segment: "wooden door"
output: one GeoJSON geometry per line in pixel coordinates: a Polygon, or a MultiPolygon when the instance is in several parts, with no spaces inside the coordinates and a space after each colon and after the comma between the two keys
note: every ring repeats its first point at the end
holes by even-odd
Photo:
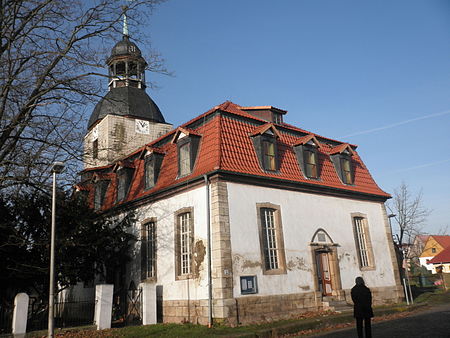
{"type": "Polygon", "coordinates": [[[332,288],[331,275],[329,261],[327,252],[323,252],[319,251],[320,252],[316,252],[316,260],[317,274],[319,289],[325,297],[332,294],[332,288]]]}

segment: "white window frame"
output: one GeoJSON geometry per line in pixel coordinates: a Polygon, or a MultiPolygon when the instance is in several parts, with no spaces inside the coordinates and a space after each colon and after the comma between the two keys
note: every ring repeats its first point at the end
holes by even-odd
{"type": "Polygon", "coordinates": [[[179,238],[180,252],[179,256],[180,272],[181,275],[186,275],[191,273],[191,253],[192,247],[190,237],[191,237],[190,222],[190,212],[180,214],[178,217],[179,219],[179,234],[178,232],[179,238]]]}
{"type": "Polygon", "coordinates": [[[269,203],[257,203],[257,210],[260,240],[261,252],[261,257],[263,272],[265,274],[285,274],[286,270],[284,246],[284,242],[281,221],[281,215],[280,206],[269,203]]]}
{"type": "Polygon", "coordinates": [[[355,238],[355,243],[359,262],[359,266],[361,270],[371,270],[375,268],[374,260],[373,249],[370,237],[368,223],[366,215],[359,213],[353,213],[352,216],[353,229],[355,238]]]}
{"type": "Polygon", "coordinates": [[[175,276],[176,280],[194,277],[194,263],[193,259],[194,247],[194,216],[192,206],[187,208],[182,208],[175,213],[175,276]]]}
{"type": "Polygon", "coordinates": [[[157,249],[157,244],[156,219],[149,219],[142,223],[141,242],[141,246],[144,246],[141,251],[141,255],[145,255],[145,257],[141,257],[142,261],[141,269],[144,269],[145,274],[146,275],[142,274],[142,278],[143,280],[156,278],[156,265],[157,261],[156,257],[157,249]]]}

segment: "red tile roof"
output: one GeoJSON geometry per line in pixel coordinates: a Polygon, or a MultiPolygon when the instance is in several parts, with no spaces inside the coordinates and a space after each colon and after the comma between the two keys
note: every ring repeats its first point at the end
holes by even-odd
{"type": "Polygon", "coordinates": [[[450,236],[444,235],[433,235],[429,237],[431,237],[439,243],[444,249],[448,247],[450,247],[450,236]]]}
{"type": "Polygon", "coordinates": [[[435,264],[446,263],[450,263],[450,247],[448,247],[442,251],[437,255],[428,261],[428,263],[435,264]]]}
{"type": "MultiPolygon", "coordinates": [[[[390,195],[381,190],[375,182],[355,150],[352,158],[354,173],[354,185],[346,185],[341,182],[330,158],[329,153],[334,151],[352,147],[345,143],[337,142],[286,124],[275,126],[240,109],[238,105],[228,101],[215,107],[147,145],[140,148],[129,155],[126,159],[131,162],[135,169],[131,186],[127,197],[122,203],[145,196],[217,170],[238,174],[242,174],[275,179],[324,188],[333,188],[341,191],[361,193],[387,199],[390,195]],[[266,130],[273,127],[278,133],[278,148],[279,170],[275,172],[266,172],[261,168],[251,137],[258,130],[266,130]],[[180,131],[200,136],[200,143],[196,160],[191,174],[184,177],[178,178],[177,144],[172,142],[180,131]],[[321,144],[318,150],[319,174],[319,180],[313,180],[306,178],[302,173],[292,145],[301,143],[307,138],[311,138],[310,134],[321,144]],[[165,153],[160,170],[160,175],[154,187],[146,191],[144,189],[144,161],[141,155],[144,150],[149,148],[157,148],[159,153],[165,153]]],[[[112,178],[108,191],[103,210],[114,206],[115,198],[116,180],[112,178]]]]}
{"type": "Polygon", "coordinates": [[[254,129],[251,134],[251,136],[261,135],[265,133],[266,131],[270,129],[275,135],[278,139],[280,136],[280,134],[277,129],[273,124],[274,123],[267,123],[263,125],[254,129]]]}
{"type": "Polygon", "coordinates": [[[344,143],[344,144],[339,145],[332,148],[328,153],[328,154],[332,155],[344,152],[346,150],[348,150],[352,156],[354,154],[354,150],[352,148],[348,143],[344,143]]]}
{"type": "Polygon", "coordinates": [[[318,141],[314,135],[315,134],[309,134],[305,136],[299,138],[295,144],[292,146],[303,145],[307,143],[312,140],[317,146],[319,149],[321,146],[322,145],[318,141]]]}

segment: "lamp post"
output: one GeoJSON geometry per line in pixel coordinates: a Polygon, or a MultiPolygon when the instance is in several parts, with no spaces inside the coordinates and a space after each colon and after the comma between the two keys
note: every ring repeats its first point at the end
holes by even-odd
{"type": "MultiPolygon", "coordinates": [[[[403,285],[406,301],[409,306],[410,302],[413,304],[413,299],[410,285],[409,281],[408,270],[407,259],[407,255],[403,246],[398,239],[398,243],[397,247],[399,252],[400,252],[402,261],[401,272],[404,268],[404,273],[401,277],[403,282],[403,285]],[[408,290],[409,287],[409,292],[408,290]]],[[[391,235],[392,231],[391,218],[398,216],[395,214],[391,214],[387,216],[389,217],[388,218],[391,230],[391,235]]]]}
{"type": "Polygon", "coordinates": [[[49,293],[49,297],[48,320],[48,337],[54,337],[54,264],[54,260],[55,252],[54,254],[55,238],[56,202],[56,175],[62,172],[65,166],[64,162],[54,162],[51,168],[53,175],[52,203],[51,233],[50,254],[50,270],[49,293]]]}

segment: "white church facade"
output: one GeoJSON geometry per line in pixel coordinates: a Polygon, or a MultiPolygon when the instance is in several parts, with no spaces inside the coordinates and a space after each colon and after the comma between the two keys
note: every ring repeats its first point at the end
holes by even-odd
{"type": "Polygon", "coordinates": [[[133,210],[136,216],[134,231],[139,240],[135,245],[135,259],[117,273],[113,281],[118,288],[147,283],[154,284],[159,293],[158,318],[165,322],[182,322],[207,323],[210,315],[217,321],[230,324],[258,322],[294,316],[304,312],[322,310],[331,301],[350,301],[350,291],[356,276],[362,276],[372,291],[375,304],[393,303],[401,300],[402,292],[391,234],[384,203],[390,196],[378,187],[359,156],[354,145],[330,139],[284,123],[287,112],[270,106],[242,107],[229,101],[217,106],[175,129],[167,123],[156,105],[145,92],[144,61],[136,45],[126,37],[114,47],[108,63],[111,79],[109,92],[92,113],[85,139],[85,166],[78,189],[86,192],[92,207],[106,217],[117,217],[133,210]]]}

